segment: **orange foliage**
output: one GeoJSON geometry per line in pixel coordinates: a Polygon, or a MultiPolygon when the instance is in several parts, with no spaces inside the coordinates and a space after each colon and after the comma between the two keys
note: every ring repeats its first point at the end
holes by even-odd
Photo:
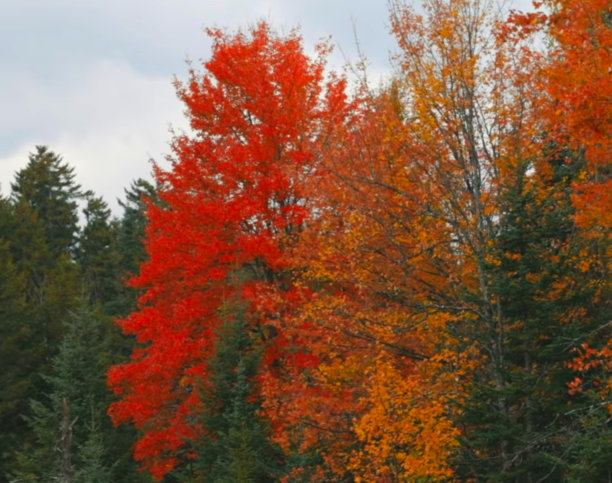
{"type": "Polygon", "coordinates": [[[516,14],[513,18],[514,33],[523,36],[542,32],[552,38],[553,42],[545,58],[540,57],[537,66],[538,89],[548,95],[542,108],[542,117],[547,123],[547,132],[560,148],[568,147],[583,156],[586,162],[586,170],[582,177],[575,200],[577,210],[576,221],[594,237],[609,236],[612,226],[612,120],[612,3],[608,0],[547,0],[536,4],[541,8],[546,7],[551,13],[516,14]]]}
{"type": "MultiPolygon", "coordinates": [[[[449,460],[458,445],[457,409],[473,370],[486,359],[476,346],[458,353],[453,327],[495,322],[495,302],[488,293],[487,255],[499,209],[496,199],[501,172],[512,172],[512,165],[537,149],[516,139],[528,138],[529,123],[525,122],[527,99],[521,97],[528,76],[516,65],[508,65],[509,47],[484,41],[493,21],[471,1],[460,0],[448,2],[425,2],[430,17],[424,20],[406,6],[395,3],[392,12],[393,28],[401,48],[402,77],[377,95],[363,90],[361,105],[335,146],[332,142],[322,165],[328,174],[312,186],[311,200],[318,203],[295,251],[296,264],[306,267],[300,284],[315,291],[301,307],[293,326],[302,342],[320,362],[314,369],[293,377],[300,389],[273,408],[288,417],[287,426],[299,429],[292,435],[301,449],[319,448],[332,475],[340,477],[349,473],[366,481],[449,477],[452,473],[449,460]],[[466,290],[473,293],[474,304],[463,295],[466,290]],[[319,414],[330,415],[321,422],[319,414]]],[[[267,390],[269,408],[279,391],[286,394],[278,384],[267,390]]]]}
{"type": "MultiPolygon", "coordinates": [[[[575,220],[583,237],[591,242],[590,249],[582,252],[579,265],[583,273],[597,273],[593,301],[596,306],[605,307],[612,293],[610,274],[612,267],[612,3],[608,0],[546,0],[535,5],[539,8],[547,8],[546,12],[527,14],[516,14],[513,19],[514,34],[526,36],[544,32],[553,41],[547,57],[538,63],[537,74],[540,90],[548,94],[541,109],[549,134],[561,148],[570,147],[584,163],[584,170],[574,185],[575,220]]],[[[584,343],[571,366],[582,375],[597,366],[610,368],[611,342],[597,350],[584,343]]],[[[577,377],[570,385],[570,392],[576,393],[584,389],[582,377],[577,377]]],[[[599,385],[598,392],[607,385],[599,385]]]]}

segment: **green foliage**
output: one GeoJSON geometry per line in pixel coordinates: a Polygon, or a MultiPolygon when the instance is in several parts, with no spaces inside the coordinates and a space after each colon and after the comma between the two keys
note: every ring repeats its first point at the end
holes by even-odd
{"type": "Polygon", "coordinates": [[[103,440],[110,427],[110,420],[105,414],[109,399],[105,384],[105,370],[110,365],[108,341],[106,337],[106,323],[103,316],[82,304],[66,323],[66,334],[60,345],[58,354],[54,357],[52,374],[43,377],[49,386],[49,394],[42,400],[32,400],[30,414],[27,418],[28,424],[36,436],[36,441],[20,453],[17,476],[28,479],[33,476],[44,481],[52,481],[62,475],[62,456],[70,450],[76,474],[110,475],[104,480],[83,480],[88,481],[111,481],[108,455],[104,455],[109,445],[103,440]],[[72,448],[65,448],[61,443],[60,429],[65,412],[64,400],[69,408],[72,443],[72,448]]]}
{"type": "MultiPolygon", "coordinates": [[[[527,166],[522,167],[512,184],[507,185],[503,194],[506,210],[495,245],[491,251],[491,290],[497,300],[499,310],[497,327],[488,330],[481,326],[470,337],[496,358],[496,366],[490,371],[476,374],[462,422],[471,428],[463,440],[463,450],[458,466],[461,477],[490,481],[561,481],[571,477],[580,468],[589,467],[593,475],[601,469],[602,460],[582,446],[588,441],[581,415],[589,412],[590,403],[569,394],[567,384],[572,378],[568,365],[572,357],[571,349],[587,334],[596,331],[602,321],[591,317],[587,309],[594,294],[586,275],[579,268],[580,259],[585,255],[585,242],[576,236],[572,218],[571,181],[579,170],[579,161],[552,163],[552,176],[536,178],[527,174],[527,166]],[[574,467],[573,457],[577,457],[584,462],[574,467]]],[[[591,425],[600,440],[612,437],[611,426],[600,419],[607,419],[606,408],[599,406],[599,423],[591,425]]],[[[602,471],[607,472],[610,464],[605,462],[602,471]]]]}
{"type": "Polygon", "coordinates": [[[565,476],[566,481],[574,483],[583,482],[603,482],[612,480],[612,463],[609,458],[612,453],[612,420],[606,406],[606,402],[602,403],[601,398],[584,395],[577,398],[577,403],[573,415],[573,424],[566,426],[564,435],[568,442],[567,449],[561,461],[567,465],[565,476]]]}
{"type": "Polygon", "coordinates": [[[21,418],[29,399],[40,399],[49,387],[42,376],[50,374],[50,361],[57,352],[63,333],[62,321],[70,309],[75,306],[80,288],[78,272],[71,255],[76,233],[76,202],[80,188],[74,184],[72,170],[62,163],[60,158],[40,146],[36,154],[31,156],[29,166],[17,173],[11,198],[3,201],[0,218],[2,254],[7,284],[3,289],[20,292],[18,300],[10,294],[4,309],[8,312],[2,322],[3,343],[7,344],[5,372],[13,382],[4,387],[3,399],[16,402],[0,421],[3,438],[6,444],[2,444],[2,473],[7,473],[11,468],[15,451],[29,446],[35,437],[21,418]]]}
{"type": "Polygon", "coordinates": [[[117,224],[111,218],[111,213],[106,202],[102,198],[89,195],[83,212],[85,220],[85,225],[81,231],[75,260],[79,263],[83,279],[91,304],[101,304],[106,314],[111,315],[117,315],[117,301],[120,291],[119,278],[121,257],[117,245],[117,224]]]}
{"type": "Polygon", "coordinates": [[[159,199],[156,188],[150,183],[143,179],[138,179],[131,184],[130,189],[125,189],[125,201],[118,201],[123,210],[123,215],[121,221],[120,238],[121,253],[123,257],[123,261],[122,266],[126,272],[134,274],[138,273],[141,263],[145,261],[146,257],[146,252],[143,245],[147,223],[146,213],[147,207],[147,202],[158,203],[159,199]]]}
{"type": "Polygon", "coordinates": [[[72,258],[77,236],[77,202],[81,196],[80,187],[74,181],[73,169],[62,162],[61,158],[42,146],[38,146],[35,153],[30,156],[28,166],[17,173],[12,187],[11,202],[14,212],[13,223],[8,226],[5,235],[10,244],[13,258],[18,270],[25,278],[25,289],[26,301],[32,311],[29,323],[41,346],[42,356],[48,359],[54,355],[62,335],[61,322],[69,310],[74,307],[80,291],[80,282],[77,268],[72,258]]]}
{"type": "Polygon", "coordinates": [[[118,201],[123,209],[123,214],[116,227],[117,235],[117,250],[120,255],[118,281],[120,288],[116,301],[116,310],[119,315],[126,316],[137,308],[137,301],[140,291],[126,285],[130,278],[139,273],[141,264],[148,258],[143,242],[145,235],[147,224],[146,212],[147,208],[147,201],[154,203],[159,202],[155,187],[145,180],[139,179],[132,183],[131,187],[125,190],[125,201],[118,201]]]}
{"type": "MultiPolygon", "coordinates": [[[[24,423],[20,416],[27,408],[27,398],[31,394],[33,382],[32,364],[37,358],[37,347],[31,344],[32,334],[27,322],[29,318],[25,296],[25,277],[18,271],[13,259],[8,241],[0,237],[0,365],[3,369],[0,373],[0,431],[3,436],[0,440],[0,479],[8,471],[13,451],[24,431],[24,423]]],[[[6,223],[6,217],[11,216],[10,208],[4,199],[0,199],[0,233],[6,233],[1,229],[6,223]]]]}
{"type": "Polygon", "coordinates": [[[37,213],[44,226],[45,238],[53,255],[57,256],[71,252],[76,242],[78,218],[77,207],[77,201],[82,195],[80,186],[75,183],[74,169],[63,163],[61,158],[44,146],[36,146],[36,152],[30,155],[28,166],[18,172],[12,185],[12,200],[17,205],[24,204],[37,213]]]}
{"type": "Polygon", "coordinates": [[[38,307],[45,304],[46,298],[46,290],[48,283],[49,273],[53,271],[57,265],[59,257],[53,257],[46,239],[44,224],[36,211],[26,204],[23,203],[11,206],[14,213],[14,221],[12,225],[8,226],[4,236],[11,241],[11,250],[19,271],[25,276],[26,285],[25,294],[28,303],[38,307]]]}
{"type": "Polygon", "coordinates": [[[122,220],[113,220],[105,200],[88,192],[84,194],[75,182],[73,169],[45,147],[37,147],[26,168],[17,172],[11,198],[0,200],[0,362],[4,368],[0,377],[0,480],[13,476],[25,480],[57,478],[61,471],[60,426],[63,418],[62,402],[65,397],[73,420],[71,454],[75,481],[150,481],[148,476],[137,472],[130,449],[136,437],[132,428],[113,428],[106,412],[112,398],[106,386],[106,372],[111,363],[121,362],[130,351],[133,342],[123,337],[111,317],[133,309],[136,301],[135,291],[123,285],[129,271],[136,270],[144,255],[141,239],[146,225],[140,195],[146,191],[153,197],[155,189],[143,181],[137,182],[124,207],[126,212],[122,220]],[[77,203],[85,196],[83,229],[77,230],[77,203]],[[129,249],[119,253],[119,236],[129,249]]]}
{"type": "Polygon", "coordinates": [[[267,423],[259,414],[261,403],[253,382],[261,357],[260,350],[252,341],[245,309],[233,304],[226,308],[224,325],[218,329],[215,356],[211,359],[207,377],[201,384],[203,411],[201,420],[206,433],[196,450],[198,458],[194,465],[199,480],[222,482],[258,482],[277,481],[282,468],[283,458],[281,449],[269,440],[267,423]]]}
{"type": "Polygon", "coordinates": [[[110,482],[115,481],[120,475],[118,471],[113,471],[112,462],[109,458],[109,439],[104,437],[103,430],[92,418],[89,429],[89,434],[85,442],[79,449],[79,455],[82,462],[80,467],[76,469],[75,481],[80,482],[110,482]]]}

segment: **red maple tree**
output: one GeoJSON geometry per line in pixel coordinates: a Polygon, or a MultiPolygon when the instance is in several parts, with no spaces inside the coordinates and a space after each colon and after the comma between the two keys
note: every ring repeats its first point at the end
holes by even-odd
{"type": "Polygon", "coordinates": [[[315,174],[320,150],[336,116],[342,115],[344,102],[344,81],[334,78],[324,84],[326,45],[320,46],[315,61],[303,53],[301,37],[296,32],[278,38],[264,22],[249,31],[232,35],[219,30],[208,30],[213,41],[212,58],[204,64],[204,74],[191,70],[187,83],[176,82],[177,93],[186,106],[193,133],[175,137],[170,170],[155,168],[162,203],[149,206],[146,245],[150,259],[131,283],[147,290],[140,300],[140,309],[119,323],[127,334],[135,335],[139,344],[130,361],[111,368],[108,377],[110,387],[119,398],[108,410],[115,424],[133,423],[142,435],[135,447],[135,457],[159,480],[188,456],[189,443],[206,433],[197,420],[201,404],[196,387],[206,374],[208,361],[214,353],[216,329],[221,321],[220,311],[228,301],[238,298],[248,303],[255,331],[266,325],[279,323],[273,288],[289,293],[292,289],[288,274],[291,268],[282,248],[291,245],[307,212],[307,204],[300,187],[315,174]]]}

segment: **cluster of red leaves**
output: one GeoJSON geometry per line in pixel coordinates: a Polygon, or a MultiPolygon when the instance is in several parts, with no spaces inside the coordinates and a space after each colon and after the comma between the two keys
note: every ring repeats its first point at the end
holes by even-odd
{"type": "Polygon", "coordinates": [[[159,480],[178,463],[177,451],[205,432],[196,421],[200,403],[195,387],[206,374],[207,362],[214,353],[216,329],[221,321],[220,312],[226,302],[239,298],[250,302],[256,324],[277,323],[279,307],[290,302],[292,287],[283,287],[284,296],[279,303],[263,294],[275,292],[274,280],[288,265],[282,246],[290,245],[304,218],[306,207],[300,187],[307,175],[316,169],[317,147],[344,108],[343,81],[332,81],[323,86],[323,57],[313,62],[302,52],[300,37],[295,33],[281,39],[273,35],[264,23],[246,35],[231,36],[217,30],[208,31],[214,42],[212,59],[206,63],[204,76],[192,71],[188,83],[177,83],[178,94],[187,107],[195,137],[177,136],[173,145],[172,170],[155,169],[162,202],[149,206],[146,244],[150,259],[131,283],[146,290],[140,301],[141,308],[120,323],[126,333],[135,335],[140,345],[129,362],[111,368],[108,377],[110,387],[121,398],[109,408],[115,424],[133,423],[142,433],[134,454],[159,480]]]}
{"type": "MultiPolygon", "coordinates": [[[[612,370],[612,341],[600,349],[596,349],[583,342],[580,347],[573,350],[576,355],[568,366],[580,374],[568,383],[569,393],[573,395],[587,391],[594,391],[603,400],[608,400],[612,391],[612,380],[609,380],[609,375],[612,370]]],[[[612,414],[612,403],[608,403],[608,408],[612,414]]]]}

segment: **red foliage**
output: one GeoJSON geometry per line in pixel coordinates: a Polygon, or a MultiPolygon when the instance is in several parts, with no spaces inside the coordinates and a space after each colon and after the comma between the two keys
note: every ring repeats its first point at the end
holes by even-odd
{"type": "MultiPolygon", "coordinates": [[[[219,30],[208,31],[213,40],[213,54],[202,75],[192,70],[186,83],[176,82],[179,98],[185,103],[194,134],[175,137],[171,170],[156,169],[162,203],[149,206],[146,245],[150,258],[132,284],[147,290],[140,300],[140,309],[119,323],[127,334],[134,334],[141,346],[133,352],[131,361],[112,367],[108,375],[109,386],[120,397],[108,410],[115,424],[133,423],[142,433],[134,454],[159,481],[180,462],[180,451],[205,430],[196,423],[200,402],[193,388],[206,373],[207,362],[214,352],[215,328],[220,324],[220,308],[237,297],[250,302],[253,324],[275,323],[279,311],[276,300],[267,298],[289,266],[281,247],[290,245],[306,214],[306,204],[300,186],[316,171],[317,151],[327,129],[343,111],[344,83],[334,79],[323,88],[325,46],[321,47],[319,59],[312,61],[302,51],[301,39],[295,32],[284,38],[276,37],[264,22],[246,34],[229,35],[219,30]]],[[[317,363],[309,355],[295,355],[297,366],[317,363]]],[[[286,280],[282,290],[293,290],[286,280]]]]}

